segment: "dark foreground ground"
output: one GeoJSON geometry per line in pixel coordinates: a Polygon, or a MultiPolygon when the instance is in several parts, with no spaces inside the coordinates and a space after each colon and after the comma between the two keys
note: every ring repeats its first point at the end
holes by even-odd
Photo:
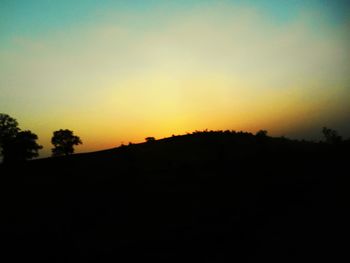
{"type": "Polygon", "coordinates": [[[247,134],[217,133],[200,133],[184,136],[178,136],[149,143],[132,145],[101,152],[31,161],[21,165],[0,167],[1,213],[0,221],[1,257],[7,261],[27,262],[32,259],[36,262],[65,262],[69,261],[96,262],[138,262],[148,259],[155,261],[231,262],[252,259],[274,259],[283,262],[287,259],[301,260],[310,259],[338,259],[347,249],[344,226],[349,222],[344,218],[348,210],[347,197],[348,185],[345,179],[349,174],[349,144],[332,145],[292,141],[281,138],[260,138],[247,134]]]}

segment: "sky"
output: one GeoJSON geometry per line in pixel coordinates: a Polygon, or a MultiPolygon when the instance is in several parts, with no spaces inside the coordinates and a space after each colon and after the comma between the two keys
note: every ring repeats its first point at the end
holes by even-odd
{"type": "Polygon", "coordinates": [[[70,129],[82,139],[84,145],[77,147],[77,152],[86,152],[115,147],[124,144],[141,142],[148,136],[159,138],[200,130],[240,130],[252,132],[264,129],[274,136],[285,136],[298,139],[320,140],[323,125],[335,129],[346,138],[350,138],[350,1],[324,0],[255,0],[242,1],[176,0],[172,1],[52,0],[0,0],[0,112],[8,114],[18,121],[21,129],[28,129],[37,134],[44,148],[41,152],[42,157],[50,155],[52,146],[50,142],[53,131],[60,129],[70,129]]]}

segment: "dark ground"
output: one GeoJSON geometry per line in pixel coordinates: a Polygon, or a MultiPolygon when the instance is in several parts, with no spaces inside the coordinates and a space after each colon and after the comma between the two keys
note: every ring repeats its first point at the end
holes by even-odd
{"type": "Polygon", "coordinates": [[[347,250],[347,243],[341,239],[345,237],[345,215],[348,209],[346,176],[349,176],[349,143],[334,145],[296,141],[280,138],[262,138],[243,133],[206,132],[182,136],[177,136],[152,142],[127,146],[100,152],[30,161],[20,165],[0,167],[1,201],[0,233],[2,242],[0,258],[8,258],[4,262],[30,260],[50,262],[82,261],[105,262],[124,262],[151,259],[165,262],[190,260],[201,262],[228,262],[252,259],[286,260],[325,259],[335,260],[347,250]]]}

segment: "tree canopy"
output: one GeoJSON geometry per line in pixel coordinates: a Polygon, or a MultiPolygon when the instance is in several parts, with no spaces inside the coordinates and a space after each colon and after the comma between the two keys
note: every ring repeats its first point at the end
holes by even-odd
{"type": "Polygon", "coordinates": [[[8,146],[9,147],[5,147],[5,161],[8,162],[20,162],[37,157],[39,156],[38,151],[43,148],[42,146],[37,144],[36,141],[39,137],[37,135],[28,130],[26,131],[21,131],[17,133],[16,137],[11,140],[8,146]]]}
{"type": "Polygon", "coordinates": [[[63,130],[64,129],[61,129],[57,131],[54,131],[53,136],[51,140],[51,143],[55,146],[52,150],[52,155],[55,156],[59,156],[73,154],[74,152],[74,146],[77,145],[82,144],[82,143],[81,139],[73,134],[73,131],[67,129],[63,130]]]}
{"type": "Polygon", "coordinates": [[[0,148],[2,149],[3,147],[9,140],[14,138],[17,134],[19,130],[17,121],[13,118],[6,114],[4,114],[0,113],[0,148]]]}
{"type": "Polygon", "coordinates": [[[18,122],[13,118],[6,114],[0,114],[0,154],[3,158],[3,161],[7,163],[24,161],[39,156],[38,151],[43,147],[37,143],[38,136],[30,131],[28,130],[22,132],[18,126],[18,122]]]}

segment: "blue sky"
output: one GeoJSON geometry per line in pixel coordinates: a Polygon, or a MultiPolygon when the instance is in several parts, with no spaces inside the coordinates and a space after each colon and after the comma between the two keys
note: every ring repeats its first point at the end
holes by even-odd
{"type": "Polygon", "coordinates": [[[15,35],[28,35],[39,34],[81,24],[90,23],[95,23],[104,20],[104,12],[114,10],[121,12],[130,12],[139,13],[150,12],[157,8],[163,8],[165,12],[175,12],[181,10],[190,10],[195,7],[209,5],[213,3],[233,4],[237,6],[252,6],[262,12],[266,12],[276,23],[283,23],[293,18],[305,10],[311,10],[317,13],[320,13],[332,24],[344,23],[349,13],[349,1],[345,0],[268,0],[234,0],[230,1],[186,0],[169,1],[153,0],[136,0],[132,1],[128,0],[121,1],[105,0],[37,0],[33,1],[23,0],[0,0],[0,20],[1,32],[0,36],[3,41],[15,35]]]}

